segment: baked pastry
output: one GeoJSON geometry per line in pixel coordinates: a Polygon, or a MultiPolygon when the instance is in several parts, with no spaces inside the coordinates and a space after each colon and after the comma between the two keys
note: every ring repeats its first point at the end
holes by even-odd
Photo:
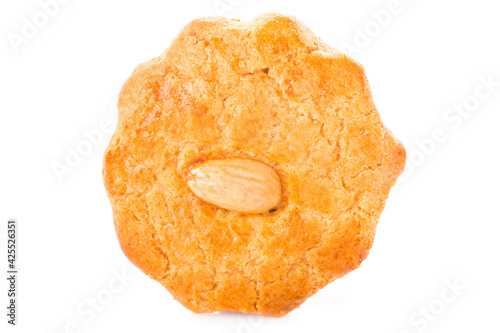
{"type": "Polygon", "coordinates": [[[235,311],[273,316],[281,316],[296,308],[310,296],[329,283],[358,267],[366,257],[372,244],[376,225],[389,192],[405,165],[405,150],[382,123],[375,107],[363,68],[347,56],[326,45],[294,17],[277,14],[261,15],[249,23],[221,18],[203,18],[194,20],[186,26],[163,54],[137,67],[122,88],[119,98],[119,120],[117,128],[105,153],[103,173],[106,189],[113,209],[116,231],[121,248],[130,261],[153,279],[158,281],[184,306],[195,312],[235,311]]]}

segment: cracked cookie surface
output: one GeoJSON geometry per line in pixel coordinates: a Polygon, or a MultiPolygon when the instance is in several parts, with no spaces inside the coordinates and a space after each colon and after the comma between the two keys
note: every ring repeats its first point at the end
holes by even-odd
{"type": "Polygon", "coordinates": [[[372,244],[376,225],[389,191],[404,168],[405,149],[384,126],[375,107],[363,68],[347,56],[325,45],[294,17],[269,13],[247,23],[219,18],[196,19],[186,26],[162,55],[137,67],[120,92],[118,126],[105,153],[103,173],[105,185],[113,210],[115,227],[121,248],[130,261],[152,278],[160,282],[181,303],[194,312],[235,311],[281,316],[296,308],[322,287],[358,267],[367,255],[372,244]],[[282,183],[282,201],[277,210],[268,213],[250,214],[228,211],[198,199],[186,184],[186,176],[192,166],[204,161],[224,158],[252,159],[269,165],[278,173],[282,183]]]}

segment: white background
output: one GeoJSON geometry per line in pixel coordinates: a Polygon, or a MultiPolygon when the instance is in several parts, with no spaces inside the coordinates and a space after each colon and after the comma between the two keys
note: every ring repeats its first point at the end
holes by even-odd
{"type": "Polygon", "coordinates": [[[120,250],[113,228],[111,209],[103,187],[101,175],[102,154],[112,133],[101,131],[100,123],[117,119],[114,106],[119,89],[136,65],[162,53],[183,26],[196,17],[217,15],[213,0],[181,1],[66,0],[45,23],[38,0],[1,1],[0,122],[0,170],[1,270],[6,271],[6,219],[17,218],[19,238],[18,327],[6,325],[7,283],[3,277],[0,284],[1,331],[54,333],[69,332],[250,332],[500,332],[500,267],[500,218],[499,214],[500,162],[500,25],[498,0],[457,1],[402,0],[382,27],[372,14],[393,8],[390,0],[283,1],[259,0],[221,0],[231,6],[221,14],[247,21],[262,13],[277,11],[297,16],[328,44],[341,49],[350,44],[349,54],[364,65],[383,121],[407,147],[410,168],[391,193],[377,231],[375,243],[368,258],[359,269],[325,287],[296,310],[279,319],[228,313],[195,315],[176,302],[168,292],[129,263],[120,250]],[[90,146],[90,153],[59,180],[53,168],[54,163],[64,163],[69,150],[85,144],[84,131],[100,131],[105,137],[90,146]],[[21,36],[26,20],[33,23],[33,16],[38,17],[39,30],[16,47],[8,40],[14,35],[21,36]],[[103,303],[95,311],[86,303],[97,296],[103,303]],[[465,105],[469,110],[461,116],[452,108],[465,105]],[[489,89],[480,82],[488,79],[498,83],[489,89]],[[128,280],[121,282],[114,275],[125,273],[128,280]],[[369,36],[363,39],[360,32],[368,29],[369,36]],[[440,137],[431,144],[433,133],[440,137]],[[460,285],[451,291],[449,284],[460,285]]]}

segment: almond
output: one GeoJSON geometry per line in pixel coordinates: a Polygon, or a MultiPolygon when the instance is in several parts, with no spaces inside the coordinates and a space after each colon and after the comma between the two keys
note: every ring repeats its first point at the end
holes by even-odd
{"type": "Polygon", "coordinates": [[[248,159],[228,158],[229,159],[211,160],[199,164],[192,168],[189,173],[187,179],[187,184],[197,197],[204,201],[228,210],[246,213],[260,213],[267,212],[278,205],[281,200],[281,184],[279,176],[274,169],[263,163],[248,159]]]}

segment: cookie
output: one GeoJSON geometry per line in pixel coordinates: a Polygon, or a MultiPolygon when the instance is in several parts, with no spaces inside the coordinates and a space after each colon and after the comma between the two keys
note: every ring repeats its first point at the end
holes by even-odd
{"type": "Polygon", "coordinates": [[[221,18],[197,18],[184,28],[161,56],[138,66],[123,86],[119,98],[119,119],[117,128],[105,153],[103,172],[105,185],[113,211],[115,228],[120,245],[128,259],[150,277],[159,282],[185,307],[195,312],[236,311],[280,317],[296,308],[321,288],[358,267],[366,257],[373,242],[376,225],[390,190],[403,170],[406,156],[404,148],[384,125],[375,107],[363,68],[349,57],[326,45],[294,17],[277,14],[261,15],[249,23],[221,18]]]}

